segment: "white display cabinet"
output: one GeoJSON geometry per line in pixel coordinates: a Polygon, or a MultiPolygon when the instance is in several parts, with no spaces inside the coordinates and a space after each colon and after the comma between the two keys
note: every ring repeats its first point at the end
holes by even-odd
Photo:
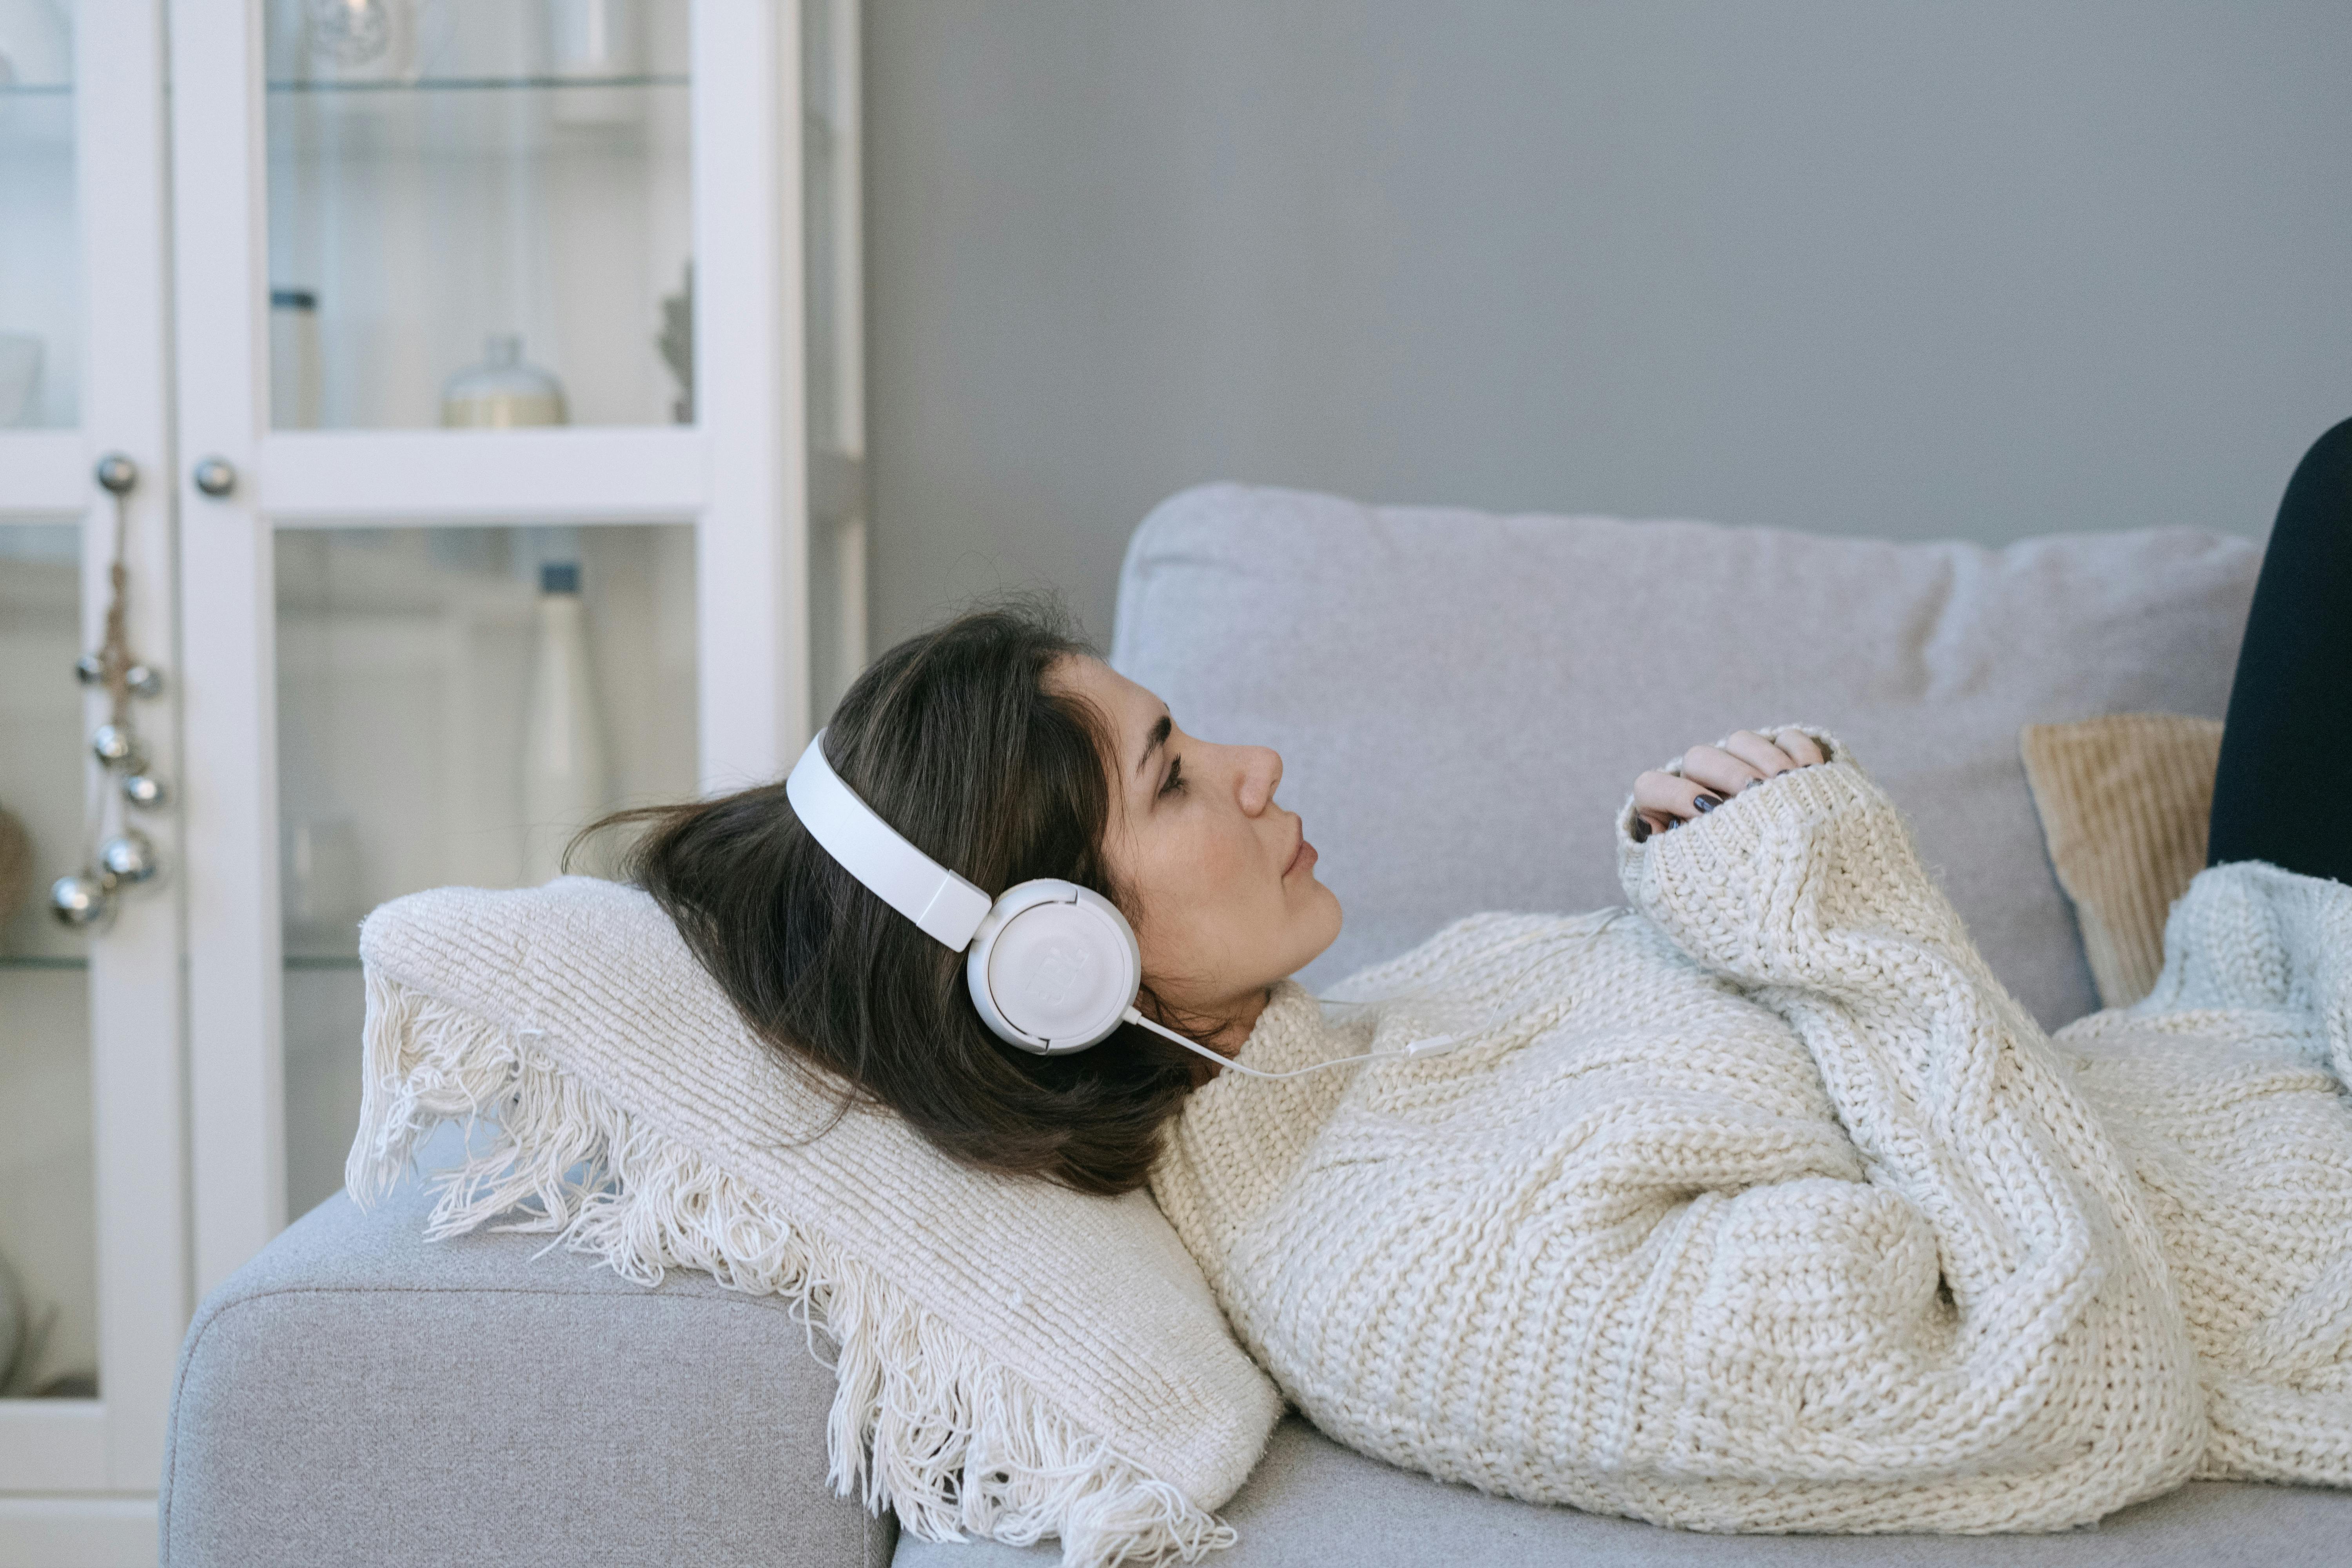
{"type": "Polygon", "coordinates": [[[0,0],[0,891],[30,890],[0,922],[0,1251],[24,1298],[1,1310],[0,1564],[149,1562],[171,1367],[194,1305],[299,1214],[335,1193],[357,1112],[360,916],[381,900],[439,883],[524,886],[547,877],[571,832],[603,810],[775,777],[866,658],[856,0],[0,0]],[[163,675],[158,695],[126,700],[146,767],[170,796],[135,808],[89,746],[113,698],[74,669],[103,636],[120,517],[132,647],[163,675]],[[49,918],[43,891],[129,829],[143,833],[160,873],[112,889],[109,920],[78,931],[49,918]],[[93,477],[108,453],[134,479],[120,504],[93,477]]]}

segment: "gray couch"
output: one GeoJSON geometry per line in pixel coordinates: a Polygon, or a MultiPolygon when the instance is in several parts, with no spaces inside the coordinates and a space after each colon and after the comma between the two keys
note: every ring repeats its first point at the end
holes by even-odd
{"type": "MultiPolygon", "coordinates": [[[[1490,908],[1579,910],[1618,902],[1607,825],[1634,773],[1737,727],[1803,721],[1831,729],[1891,788],[1997,973],[2053,1028],[2095,1005],[2073,919],[2049,868],[2015,749],[2020,725],[2134,710],[2221,714],[2260,554],[2246,540],[2176,530],[2042,538],[1997,551],[1672,523],[1370,509],[1300,493],[1213,486],[1173,498],[1139,529],[1123,575],[1114,660],[1164,696],[1194,733],[1275,743],[1349,928],[1310,984],[1402,948],[1457,914],[1490,908]]],[[[341,1563],[740,1563],[973,1568],[1054,1560],[1054,1549],[921,1543],[826,1491],[824,1423],[831,1380],[788,1312],[686,1276],[651,1292],[512,1234],[420,1243],[416,1187],[367,1215],[339,1196],[307,1215],[203,1304],[183,1350],[161,1507],[163,1562],[178,1568],[341,1563]]],[[[1223,1563],[1955,1564],[2341,1564],[2352,1562],[2352,1492],[2198,1483],[2064,1537],[1709,1537],[1483,1496],[1348,1453],[1291,1417],[1226,1515],[1241,1534],[1223,1563]]]]}

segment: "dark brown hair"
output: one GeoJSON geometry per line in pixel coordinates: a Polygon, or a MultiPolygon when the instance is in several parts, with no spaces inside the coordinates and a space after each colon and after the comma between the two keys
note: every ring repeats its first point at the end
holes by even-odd
{"type": "MultiPolygon", "coordinates": [[[[1088,1193],[1117,1194],[1142,1185],[1194,1073],[1183,1050],[1130,1024],[1091,1049],[1042,1058],[996,1038],[967,994],[963,958],[924,933],[836,864],[799,823],[780,781],[718,798],[623,813],[606,820],[646,828],[624,857],[623,874],[652,894],[757,1036],[787,1057],[834,1074],[854,1100],[878,1100],[949,1156],[982,1170],[1043,1177],[1088,1193]]],[[[1116,753],[1106,719],[1076,694],[1049,689],[1045,679],[1058,660],[1091,652],[1050,604],[1013,603],[968,614],[894,647],[856,679],[826,724],[825,756],[845,783],[919,849],[992,894],[1031,878],[1060,878],[1095,889],[1137,918],[1101,849],[1112,806],[1105,758],[1116,753]]]]}

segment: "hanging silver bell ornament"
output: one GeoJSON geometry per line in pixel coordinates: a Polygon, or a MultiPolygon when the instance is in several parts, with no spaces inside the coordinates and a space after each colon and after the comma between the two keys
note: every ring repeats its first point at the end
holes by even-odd
{"type": "Polygon", "coordinates": [[[135,765],[137,752],[135,740],[128,726],[110,723],[100,724],[92,734],[90,745],[92,754],[110,770],[135,765]]]}
{"type": "Polygon", "coordinates": [[[99,853],[100,865],[104,875],[113,882],[130,884],[144,882],[155,875],[158,866],[152,840],[136,829],[126,829],[101,844],[99,853]]]}
{"type": "Polygon", "coordinates": [[[162,779],[142,772],[133,772],[120,777],[119,785],[122,798],[132,807],[149,811],[159,809],[167,804],[169,796],[168,785],[162,779]]]}
{"type": "Polygon", "coordinates": [[[113,899],[110,888],[103,881],[84,872],[61,877],[53,883],[49,894],[50,911],[59,922],[70,928],[88,929],[102,925],[112,911],[113,899]]]}
{"type": "Polygon", "coordinates": [[[127,689],[131,695],[143,699],[152,699],[160,695],[163,689],[163,678],[160,671],[144,663],[132,663],[126,673],[127,689]]]}

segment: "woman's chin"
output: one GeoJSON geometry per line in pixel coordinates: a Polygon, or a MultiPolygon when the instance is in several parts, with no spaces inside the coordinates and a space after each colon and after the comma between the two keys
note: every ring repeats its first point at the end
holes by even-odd
{"type": "Polygon", "coordinates": [[[1318,880],[1312,883],[1315,902],[1325,923],[1319,932],[1319,940],[1314,942],[1312,952],[1297,966],[1302,968],[1327,951],[1337,940],[1344,925],[1344,910],[1336,894],[1318,880]]]}

